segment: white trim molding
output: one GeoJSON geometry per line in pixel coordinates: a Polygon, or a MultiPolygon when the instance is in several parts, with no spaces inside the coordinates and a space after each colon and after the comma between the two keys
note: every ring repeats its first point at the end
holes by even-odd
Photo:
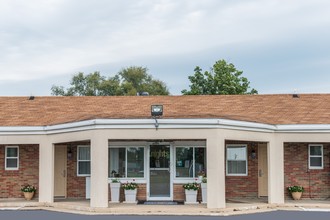
{"type": "MultiPolygon", "coordinates": [[[[77,148],[77,176],[80,177],[90,177],[91,175],[91,173],[87,174],[89,173],[81,174],[80,175],[79,170],[80,162],[87,162],[88,164],[88,161],[90,165],[91,166],[91,149],[90,145],[78,145],[77,148]],[[89,158],[87,159],[81,159],[79,158],[80,150],[81,148],[85,148],[89,149],[90,153],[89,151],[89,158]]],[[[90,166],[90,172],[91,172],[91,167],[90,166]]]]}
{"type": "MultiPolygon", "coordinates": [[[[248,149],[247,144],[227,144],[226,147],[226,176],[248,176],[248,149]],[[229,173],[228,168],[229,170],[228,157],[228,149],[230,149],[230,148],[234,149],[235,148],[244,148],[245,150],[245,156],[244,160],[236,160],[239,161],[245,161],[245,173],[229,173]]],[[[236,157],[236,154],[235,155],[236,157]]]]}
{"type": "Polygon", "coordinates": [[[324,167],[324,160],[323,145],[321,144],[309,144],[308,147],[308,161],[309,169],[323,169],[324,167]],[[321,165],[319,166],[312,166],[311,163],[311,158],[320,158],[321,160],[321,165]],[[321,155],[311,155],[311,147],[320,147],[320,151],[321,155]]]}
{"type": "Polygon", "coordinates": [[[19,146],[6,146],[5,149],[5,170],[19,170],[19,146]],[[13,148],[17,149],[17,154],[16,156],[8,157],[7,153],[8,155],[7,149],[11,149],[9,148],[13,148]],[[8,159],[12,159],[16,160],[16,167],[7,167],[7,161],[8,159]]]}
{"type": "MultiPolygon", "coordinates": [[[[158,119],[158,129],[228,129],[235,130],[254,131],[268,133],[296,132],[301,133],[321,133],[330,132],[330,124],[309,124],[287,125],[274,125],[262,123],[235,120],[221,119],[200,119],[158,119]]],[[[77,122],[73,122],[61,124],[45,126],[0,126],[0,135],[43,135],[65,133],[90,130],[103,129],[155,129],[155,119],[95,119],[93,120],[88,120],[77,122]]]]}

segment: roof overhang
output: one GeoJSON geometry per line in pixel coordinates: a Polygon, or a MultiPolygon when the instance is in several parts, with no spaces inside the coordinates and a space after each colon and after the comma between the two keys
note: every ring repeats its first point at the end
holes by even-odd
{"type": "MultiPolygon", "coordinates": [[[[262,132],[272,133],[279,132],[299,132],[297,133],[305,132],[309,133],[324,132],[330,132],[330,125],[328,124],[321,125],[315,124],[287,125],[273,125],[260,123],[223,119],[158,119],[157,124],[158,122],[159,129],[227,129],[262,132]]],[[[0,135],[42,135],[64,133],[89,130],[102,129],[155,129],[155,119],[93,119],[95,120],[90,120],[46,126],[4,126],[0,127],[0,135]]]]}

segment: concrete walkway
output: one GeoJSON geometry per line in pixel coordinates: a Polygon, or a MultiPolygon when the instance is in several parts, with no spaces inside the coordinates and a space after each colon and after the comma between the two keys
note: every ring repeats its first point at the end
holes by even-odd
{"type": "Polygon", "coordinates": [[[270,205],[265,202],[257,200],[247,200],[238,202],[232,201],[227,202],[225,209],[207,209],[206,205],[202,204],[194,205],[146,205],[126,204],[122,203],[116,204],[109,203],[109,208],[93,208],[89,207],[89,201],[85,200],[63,200],[50,204],[40,203],[36,200],[27,201],[23,200],[0,200],[0,210],[44,210],[66,212],[79,214],[96,215],[104,215],[102,214],[111,215],[195,215],[223,216],[236,215],[264,212],[279,210],[293,210],[310,211],[317,210],[330,211],[330,200],[310,200],[288,201],[284,204],[274,204],[270,205]]]}

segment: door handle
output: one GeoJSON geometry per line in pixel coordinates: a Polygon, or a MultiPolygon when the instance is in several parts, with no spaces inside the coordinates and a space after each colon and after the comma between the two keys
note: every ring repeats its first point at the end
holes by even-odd
{"type": "Polygon", "coordinates": [[[259,177],[262,177],[263,175],[263,173],[261,169],[259,171],[259,177]]]}

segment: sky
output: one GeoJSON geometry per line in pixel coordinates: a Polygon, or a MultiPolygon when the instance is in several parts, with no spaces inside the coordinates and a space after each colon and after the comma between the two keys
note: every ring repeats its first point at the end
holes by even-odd
{"type": "Polygon", "coordinates": [[[73,75],[79,72],[89,73],[97,71],[106,76],[114,76],[123,68],[130,66],[146,66],[152,76],[163,81],[167,84],[172,95],[181,95],[181,90],[189,88],[188,76],[194,74],[194,67],[199,66],[204,70],[209,70],[216,61],[222,59],[234,64],[237,69],[243,71],[243,76],[249,79],[251,87],[257,89],[259,94],[306,93],[330,93],[330,1],[326,0],[119,0],[0,0],[0,96],[44,96],[51,95],[51,85],[68,86],[73,75]]]}

